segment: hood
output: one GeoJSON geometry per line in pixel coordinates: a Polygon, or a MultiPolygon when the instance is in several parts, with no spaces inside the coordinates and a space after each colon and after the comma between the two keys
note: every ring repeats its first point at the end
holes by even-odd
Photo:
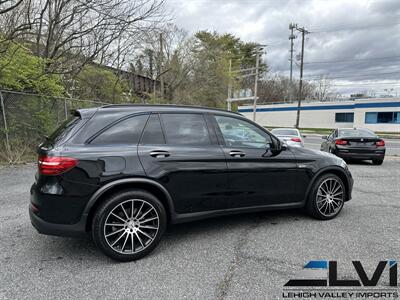
{"type": "Polygon", "coordinates": [[[330,161],[331,163],[342,166],[345,165],[345,161],[341,158],[333,154],[326,152],[307,148],[299,147],[288,146],[288,147],[296,157],[305,157],[309,156],[310,158],[313,157],[313,158],[318,157],[324,160],[330,161]]]}

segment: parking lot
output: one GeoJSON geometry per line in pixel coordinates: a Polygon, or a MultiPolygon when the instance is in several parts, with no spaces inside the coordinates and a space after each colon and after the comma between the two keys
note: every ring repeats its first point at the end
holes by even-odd
{"type": "MultiPolygon", "coordinates": [[[[400,202],[400,157],[391,156],[386,158],[382,166],[374,166],[368,162],[349,165],[355,181],[352,200],[346,204],[343,211],[336,219],[324,222],[311,219],[300,211],[267,212],[230,216],[171,226],[168,230],[164,239],[153,253],[140,261],[129,263],[117,263],[100,254],[89,239],[72,239],[40,235],[31,227],[27,211],[30,185],[33,180],[35,169],[34,164],[0,168],[0,283],[0,299],[30,299],[123,298],[146,299],[165,298],[216,299],[259,298],[276,299],[282,297],[282,286],[299,271],[305,263],[312,259],[337,260],[339,264],[359,259],[369,270],[374,270],[378,261],[388,259],[399,259],[400,239],[400,220],[399,216],[400,202]]],[[[340,266],[340,274],[352,276],[351,265],[345,264],[340,266]]],[[[314,149],[316,142],[311,138],[306,141],[314,149]]]]}

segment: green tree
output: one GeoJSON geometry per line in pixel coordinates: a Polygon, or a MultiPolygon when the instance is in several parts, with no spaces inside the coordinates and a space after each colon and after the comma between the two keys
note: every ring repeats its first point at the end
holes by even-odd
{"type": "Polygon", "coordinates": [[[128,88],[126,82],[120,79],[112,71],[100,66],[86,65],[76,78],[74,94],[73,96],[82,99],[86,99],[97,100],[107,102],[120,103],[128,100],[127,97],[128,88]]]}
{"type": "MultiPolygon", "coordinates": [[[[185,82],[179,90],[175,94],[178,101],[186,102],[215,107],[225,107],[225,101],[227,97],[228,83],[239,84],[240,82],[233,80],[232,76],[229,72],[229,63],[232,62],[232,69],[246,68],[255,66],[255,54],[256,44],[252,43],[245,43],[238,38],[231,34],[219,34],[215,32],[199,31],[193,38],[190,46],[191,50],[190,71],[185,82]]],[[[265,63],[261,65],[265,68],[265,63]]]]}
{"type": "Polygon", "coordinates": [[[22,45],[11,42],[7,42],[2,45],[5,49],[0,57],[0,88],[4,89],[56,96],[62,95],[64,91],[60,78],[56,75],[52,75],[44,74],[45,60],[34,55],[26,48],[22,45]]]}

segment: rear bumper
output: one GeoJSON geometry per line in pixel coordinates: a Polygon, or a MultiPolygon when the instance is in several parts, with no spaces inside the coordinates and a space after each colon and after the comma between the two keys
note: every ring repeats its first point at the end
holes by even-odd
{"type": "Polygon", "coordinates": [[[375,150],[367,151],[365,150],[359,151],[351,149],[337,149],[335,154],[340,157],[342,158],[363,159],[367,160],[374,159],[384,159],[385,154],[385,150],[375,150]]]}
{"type": "Polygon", "coordinates": [[[79,222],[75,224],[59,224],[47,222],[40,218],[34,211],[31,204],[29,207],[29,214],[31,222],[33,226],[39,233],[47,235],[64,236],[73,237],[86,236],[85,225],[85,221],[82,220],[86,218],[84,218],[79,222]]]}

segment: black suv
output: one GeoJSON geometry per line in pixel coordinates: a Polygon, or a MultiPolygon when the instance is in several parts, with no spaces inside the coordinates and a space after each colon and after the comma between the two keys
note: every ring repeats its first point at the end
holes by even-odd
{"type": "Polygon", "coordinates": [[[121,261],[135,260],[144,256],[154,249],[159,242],[168,223],[176,223],[235,213],[288,208],[305,208],[314,217],[324,220],[331,219],[338,215],[346,201],[350,199],[353,181],[346,164],[342,159],[330,154],[303,148],[289,147],[262,127],[238,114],[226,111],[196,107],[137,105],[112,105],[99,108],[79,110],[39,146],[38,172],[31,188],[30,216],[33,226],[42,234],[72,236],[90,232],[96,244],[106,255],[121,261]]]}

